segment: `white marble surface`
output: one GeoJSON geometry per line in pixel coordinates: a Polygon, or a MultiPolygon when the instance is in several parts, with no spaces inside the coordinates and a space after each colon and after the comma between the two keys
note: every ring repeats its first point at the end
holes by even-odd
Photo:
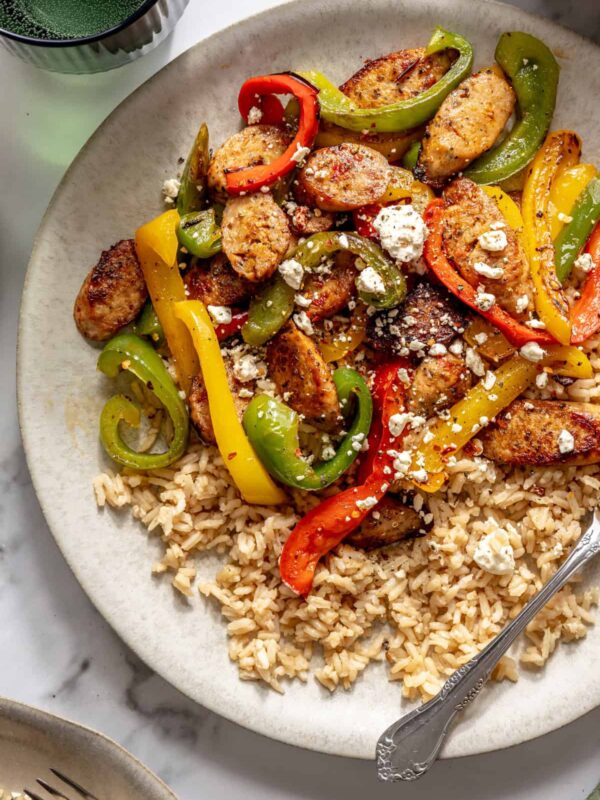
{"type": "MultiPolygon", "coordinates": [[[[0,119],[0,334],[3,381],[0,404],[0,651],[3,655],[0,671],[0,694],[53,711],[99,729],[122,743],[171,784],[182,800],[212,800],[218,798],[345,798],[402,796],[408,800],[424,798],[503,800],[526,797],[530,800],[572,800],[585,797],[600,779],[600,710],[547,737],[504,752],[441,763],[418,785],[394,788],[376,784],[372,764],[323,756],[278,744],[228,723],[187,700],[153,674],[122,644],[90,604],[63,561],[41,516],[25,465],[16,422],[14,364],[18,304],[28,255],[38,222],[66,166],[99,122],[135,87],[195,41],[249,14],[276,4],[271,0],[236,0],[216,5],[193,0],[175,34],[147,58],[114,72],[90,77],[60,76],[35,70],[0,52],[0,77],[4,109],[0,119]]],[[[600,41],[600,14],[597,0],[522,0],[518,5],[548,16],[600,41]]]]}

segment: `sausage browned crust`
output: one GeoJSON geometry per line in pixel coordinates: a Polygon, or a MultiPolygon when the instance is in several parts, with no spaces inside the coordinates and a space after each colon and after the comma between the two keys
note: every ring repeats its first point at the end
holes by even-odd
{"type": "Polygon", "coordinates": [[[367,338],[371,345],[376,349],[392,355],[404,355],[426,349],[435,343],[447,345],[464,329],[465,319],[456,302],[443,290],[433,286],[425,281],[421,281],[407,296],[404,302],[397,308],[386,311],[379,311],[370,317],[367,328],[367,338]]]}
{"type": "Polygon", "coordinates": [[[369,550],[390,545],[416,534],[426,534],[427,528],[420,514],[411,506],[400,502],[390,496],[386,496],[376,507],[374,511],[366,518],[357,530],[343,541],[356,547],[369,550]]]}
{"type": "Polygon", "coordinates": [[[462,358],[451,353],[447,353],[438,357],[429,356],[424,359],[415,370],[408,397],[408,410],[414,413],[429,418],[435,413],[451,406],[463,397],[471,386],[471,374],[462,358]]]}
{"type": "Polygon", "coordinates": [[[252,125],[241,130],[226,140],[215,152],[210,161],[207,178],[210,193],[214,199],[224,203],[228,197],[226,189],[226,173],[236,169],[270,163],[277,158],[287,149],[290,140],[288,135],[281,128],[267,125],[252,125]]]}
{"type": "MultiPolygon", "coordinates": [[[[209,408],[208,397],[203,380],[202,375],[197,375],[192,380],[189,394],[187,399],[189,404],[191,420],[203,440],[209,444],[215,444],[216,440],[209,408]]],[[[240,390],[245,386],[237,380],[234,374],[230,358],[225,357],[224,360],[229,386],[231,390],[237,415],[240,422],[249,403],[249,399],[238,396],[240,390]]]]}
{"type": "Polygon", "coordinates": [[[247,196],[234,198],[227,201],[222,217],[222,249],[234,270],[242,277],[252,282],[259,282],[267,279],[272,275],[292,245],[293,240],[286,215],[276,203],[270,194],[260,193],[247,196]]]}
{"type": "Polygon", "coordinates": [[[484,429],[478,437],[482,444],[484,456],[500,463],[537,466],[556,465],[591,464],[600,462],[600,405],[585,403],[519,399],[515,401],[496,419],[495,423],[484,429]],[[561,452],[561,439],[563,443],[563,452],[561,452]],[[568,434],[573,438],[571,443],[568,434]]]}
{"type": "Polygon", "coordinates": [[[316,233],[329,231],[333,227],[335,220],[334,215],[328,212],[324,212],[319,209],[312,209],[307,206],[300,205],[297,205],[288,213],[293,233],[299,236],[309,236],[316,233]]]}
{"type": "Polygon", "coordinates": [[[453,181],[445,190],[444,197],[449,205],[444,213],[443,230],[444,250],[466,281],[473,286],[483,285],[485,291],[494,295],[497,303],[517,319],[529,319],[533,307],[534,289],[525,253],[517,234],[507,223],[495,201],[473,182],[465,177],[453,181]],[[505,225],[500,229],[507,239],[507,245],[501,252],[491,252],[483,248],[477,238],[489,231],[492,224],[505,225]],[[476,270],[474,265],[483,263],[494,269],[502,268],[502,275],[498,279],[487,277],[476,270]],[[525,296],[529,299],[526,306],[521,306],[519,300],[525,296]]]}
{"type": "Polygon", "coordinates": [[[102,253],[99,260],[86,277],[77,296],[74,307],[74,318],[78,329],[82,335],[91,340],[102,341],[109,339],[121,328],[134,320],[142,309],[148,295],[146,286],[132,239],[120,241],[102,253]]]}
{"type": "Polygon", "coordinates": [[[490,148],[503,130],[515,106],[516,98],[512,87],[498,68],[492,67],[482,70],[466,79],[448,95],[429,124],[425,133],[415,173],[418,178],[435,186],[441,185],[448,177],[461,171],[472,161],[490,148]]]}
{"type": "Polygon", "coordinates": [[[355,280],[358,273],[354,265],[355,256],[348,252],[341,251],[336,254],[332,271],[324,273],[313,272],[307,274],[301,294],[306,298],[311,300],[311,304],[306,308],[306,312],[311,321],[316,322],[332,316],[346,307],[355,293],[355,280]]]}
{"type": "Polygon", "coordinates": [[[386,158],[380,153],[363,145],[352,143],[343,143],[335,146],[318,149],[311,154],[298,174],[295,192],[298,202],[328,211],[347,211],[379,200],[387,189],[390,176],[390,167],[386,158]]]}
{"type": "Polygon", "coordinates": [[[340,410],[337,394],[331,371],[325,362],[315,342],[290,322],[271,340],[267,348],[266,356],[269,377],[274,381],[278,392],[293,409],[304,416],[307,422],[328,431],[334,430],[338,425],[340,410]]]}
{"type": "Polygon", "coordinates": [[[206,305],[228,306],[240,304],[252,296],[256,289],[256,285],[237,274],[233,269],[223,254],[215,255],[208,266],[198,263],[191,264],[184,277],[184,281],[189,299],[199,299],[206,305]]]}

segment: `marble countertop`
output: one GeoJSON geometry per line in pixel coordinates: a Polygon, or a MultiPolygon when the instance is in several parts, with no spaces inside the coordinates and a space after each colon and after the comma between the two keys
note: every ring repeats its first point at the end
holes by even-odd
{"type": "MultiPolygon", "coordinates": [[[[186,699],[152,672],[124,646],[92,606],[64,562],[46,526],[34,494],[23,455],[16,418],[14,365],[18,307],[26,265],[36,228],[62,174],[83,143],[120,100],[161,67],[199,39],[251,13],[275,5],[275,0],[238,0],[234,3],[211,4],[192,0],[174,35],[147,57],[117,71],[95,76],[64,76],[41,72],[0,51],[4,111],[0,119],[0,271],[0,352],[3,378],[0,399],[0,572],[0,695],[41,707],[100,730],[126,746],[170,784],[182,800],[306,798],[382,798],[401,794],[407,800],[426,798],[497,800],[526,797],[530,800],[573,800],[586,797],[600,779],[599,747],[600,709],[552,735],[506,751],[439,763],[422,782],[396,789],[376,783],[373,764],[324,756],[276,743],[228,722],[186,699]]],[[[600,42],[599,0],[521,0],[517,5],[550,17],[600,42]]]]}

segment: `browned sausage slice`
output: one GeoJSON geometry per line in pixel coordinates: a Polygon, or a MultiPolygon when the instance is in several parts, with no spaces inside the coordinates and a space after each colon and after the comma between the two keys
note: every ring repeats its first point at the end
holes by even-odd
{"type": "Polygon", "coordinates": [[[429,125],[425,134],[415,174],[418,178],[434,185],[440,185],[450,176],[462,170],[472,161],[492,146],[504,128],[515,106],[516,99],[513,89],[499,69],[492,67],[482,70],[466,79],[446,97],[429,125]]]}
{"type": "Polygon", "coordinates": [[[134,320],[141,310],[148,296],[147,289],[132,239],[120,241],[102,253],[98,263],[90,270],[83,283],[76,299],[74,309],[74,317],[77,327],[81,334],[91,340],[102,341],[109,339],[121,328],[134,320]]]}
{"type": "MultiPolygon", "coordinates": [[[[192,379],[190,391],[187,399],[189,404],[191,419],[202,439],[209,444],[216,444],[212,421],[209,408],[208,397],[201,374],[192,379]]],[[[245,385],[236,379],[230,358],[225,357],[224,361],[229,385],[231,390],[237,415],[240,421],[250,401],[248,398],[238,396],[240,391],[245,385]]]]}
{"type": "Polygon", "coordinates": [[[467,282],[474,286],[482,285],[486,292],[494,295],[497,303],[517,319],[529,319],[534,303],[534,289],[525,253],[517,233],[509,226],[494,200],[472,181],[466,178],[455,179],[447,188],[443,196],[449,204],[444,214],[443,235],[445,251],[467,282]],[[494,253],[481,246],[479,237],[490,231],[490,226],[504,225],[496,231],[505,236],[506,248],[494,253]],[[499,271],[500,276],[495,278],[485,274],[485,266],[499,271]]]}
{"type": "Polygon", "coordinates": [[[364,521],[357,530],[344,540],[347,543],[359,548],[368,550],[393,544],[412,535],[420,533],[426,533],[427,528],[421,516],[414,508],[388,496],[384,498],[370,515],[364,521]]]}
{"type": "Polygon", "coordinates": [[[207,177],[209,189],[213,198],[224,203],[228,197],[226,189],[226,172],[233,170],[256,165],[269,164],[281,155],[287,149],[290,140],[288,135],[279,127],[265,125],[251,125],[236,133],[228,139],[215,152],[210,162],[207,177]]]}
{"type": "Polygon", "coordinates": [[[292,323],[288,323],[268,345],[266,357],[269,377],[274,381],[278,392],[293,409],[304,416],[307,421],[325,430],[334,430],[338,425],[340,410],[337,394],[331,371],[323,359],[315,342],[301,331],[292,323]]]}
{"type": "Polygon", "coordinates": [[[311,321],[318,322],[337,313],[346,307],[355,293],[355,280],[358,273],[354,265],[355,257],[350,253],[342,251],[336,254],[332,271],[323,273],[314,272],[307,275],[301,295],[312,302],[306,309],[306,313],[311,321]]]}
{"type": "Polygon", "coordinates": [[[437,357],[426,357],[415,370],[412,383],[410,387],[408,401],[408,410],[414,413],[429,418],[435,413],[451,406],[465,395],[471,385],[471,374],[462,358],[450,353],[437,357]]]}
{"type": "Polygon", "coordinates": [[[309,156],[305,165],[298,174],[295,192],[299,202],[328,211],[347,211],[379,200],[386,191],[390,177],[390,167],[386,158],[380,153],[363,145],[351,143],[343,143],[335,146],[318,149],[309,156]]]}
{"type": "Polygon", "coordinates": [[[223,254],[219,252],[211,261],[208,267],[200,263],[194,263],[187,271],[184,278],[188,299],[200,299],[205,305],[234,306],[243,302],[253,295],[256,289],[256,285],[237,274],[232,268],[223,254]]]}
{"type": "Polygon", "coordinates": [[[600,405],[587,403],[531,400],[520,399],[513,402],[497,419],[495,423],[484,429],[478,437],[482,443],[484,456],[500,463],[522,465],[554,465],[591,464],[600,462],[600,405]]]}
{"type": "Polygon", "coordinates": [[[299,236],[309,236],[315,233],[324,232],[329,230],[333,227],[335,220],[334,215],[327,212],[323,212],[319,209],[312,209],[307,206],[293,204],[294,207],[288,213],[293,233],[299,236]]]}
{"type": "Polygon", "coordinates": [[[281,262],[292,244],[293,240],[286,215],[276,203],[270,194],[260,193],[243,197],[233,198],[227,201],[222,217],[222,248],[232,267],[242,277],[253,282],[260,282],[270,277],[281,262]]]}

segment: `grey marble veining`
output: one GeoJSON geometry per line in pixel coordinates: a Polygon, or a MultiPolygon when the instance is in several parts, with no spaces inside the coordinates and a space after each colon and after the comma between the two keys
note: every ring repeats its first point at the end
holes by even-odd
{"type": "MultiPolygon", "coordinates": [[[[44,74],[0,52],[0,72],[3,88],[3,113],[0,119],[0,186],[0,333],[2,368],[0,403],[0,593],[0,694],[39,706],[97,728],[127,747],[172,785],[183,800],[227,798],[336,798],[391,797],[390,788],[375,784],[373,765],[300,751],[243,730],[191,702],[151,672],[114,634],[88,601],[58,551],[42,517],[25,464],[16,421],[14,365],[18,303],[32,238],[53,190],[70,160],[101,119],[134,87],[198,38],[256,10],[275,5],[271,0],[238,0],[234,7],[210,8],[198,0],[193,0],[175,36],[143,60],[115,73],[85,78],[44,74]]],[[[598,711],[556,733],[509,751],[440,764],[423,782],[400,790],[407,800],[431,798],[493,800],[526,797],[531,800],[564,800],[583,797],[600,778],[598,762],[600,715],[598,711]]],[[[600,6],[596,0],[523,0],[516,5],[548,16],[584,34],[600,39],[600,6]]]]}

